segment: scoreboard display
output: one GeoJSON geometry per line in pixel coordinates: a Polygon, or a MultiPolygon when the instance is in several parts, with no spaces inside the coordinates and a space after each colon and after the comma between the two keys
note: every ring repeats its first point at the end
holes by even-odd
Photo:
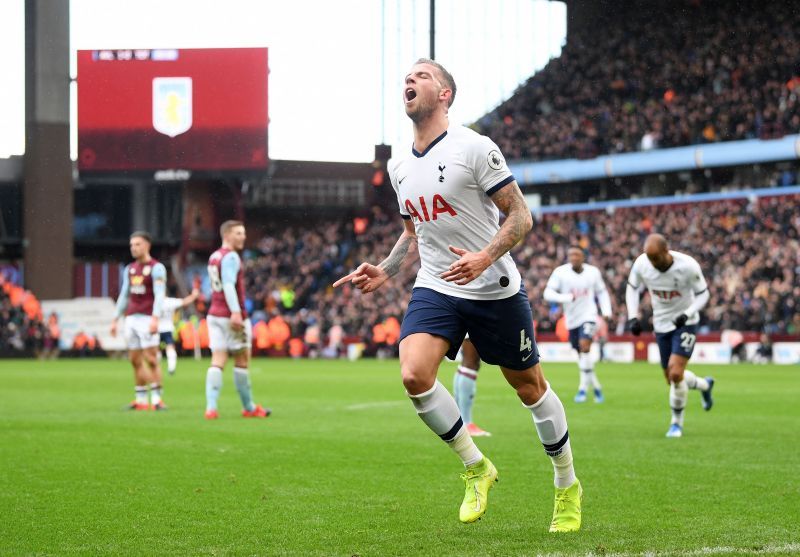
{"type": "Polygon", "coordinates": [[[265,170],[268,163],[267,137],[268,115],[268,61],[266,48],[78,50],[78,168],[82,173],[132,171],[165,171],[212,172],[265,170]]]}

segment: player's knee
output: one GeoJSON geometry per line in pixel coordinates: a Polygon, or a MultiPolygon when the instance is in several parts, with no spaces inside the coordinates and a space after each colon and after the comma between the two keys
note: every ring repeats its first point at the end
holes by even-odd
{"type": "Polygon", "coordinates": [[[480,367],[480,359],[478,358],[464,357],[462,361],[462,365],[467,368],[473,370],[478,371],[480,367]]]}
{"type": "Polygon", "coordinates": [[[403,365],[401,371],[403,384],[406,390],[409,394],[416,395],[423,393],[431,389],[435,382],[435,374],[430,374],[418,367],[411,365],[403,365]]]}
{"type": "Polygon", "coordinates": [[[526,383],[515,387],[517,395],[522,402],[527,405],[535,404],[539,400],[540,400],[546,391],[546,384],[540,385],[537,383],[526,383]]]}
{"type": "Polygon", "coordinates": [[[668,378],[671,383],[680,383],[683,379],[683,367],[679,365],[671,364],[668,368],[667,372],[668,378]]]}

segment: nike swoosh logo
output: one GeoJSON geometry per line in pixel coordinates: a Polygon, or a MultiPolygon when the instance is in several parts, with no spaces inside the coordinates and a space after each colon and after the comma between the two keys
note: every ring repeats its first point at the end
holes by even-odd
{"type": "Polygon", "coordinates": [[[522,358],[522,360],[523,362],[528,360],[533,354],[533,351],[526,356],[522,358]]]}
{"type": "Polygon", "coordinates": [[[407,178],[405,177],[404,177],[400,179],[399,178],[398,185],[402,184],[402,182],[407,178]]]}

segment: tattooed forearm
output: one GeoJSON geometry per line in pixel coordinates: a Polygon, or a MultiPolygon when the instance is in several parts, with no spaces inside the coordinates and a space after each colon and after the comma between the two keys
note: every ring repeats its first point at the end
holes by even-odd
{"type": "Polygon", "coordinates": [[[532,226],[532,218],[530,210],[525,201],[517,184],[513,182],[500,190],[492,196],[492,200],[507,217],[500,229],[485,249],[486,253],[495,261],[501,257],[523,239],[532,226]]]}
{"type": "Polygon", "coordinates": [[[408,253],[412,245],[417,243],[416,236],[410,235],[404,232],[398,240],[388,257],[378,265],[382,269],[391,277],[398,273],[400,268],[408,253]]]}

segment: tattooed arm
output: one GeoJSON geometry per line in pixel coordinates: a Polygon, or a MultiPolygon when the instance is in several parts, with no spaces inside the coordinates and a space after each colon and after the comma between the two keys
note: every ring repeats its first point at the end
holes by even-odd
{"type": "Polygon", "coordinates": [[[388,257],[378,265],[389,277],[393,276],[398,273],[400,268],[408,253],[412,245],[416,245],[417,239],[414,226],[412,220],[404,220],[404,230],[388,257]]]}
{"type": "Polygon", "coordinates": [[[377,266],[364,262],[353,272],[339,279],[333,284],[334,288],[348,281],[365,293],[376,291],[388,278],[397,274],[407,256],[412,245],[416,245],[417,238],[412,220],[404,220],[404,230],[388,257],[377,266]]]}
{"type": "Polygon", "coordinates": [[[454,282],[459,285],[465,285],[477,278],[488,267],[522,240],[532,227],[532,216],[517,183],[513,181],[493,194],[491,198],[497,207],[506,215],[506,219],[490,243],[482,250],[478,252],[472,252],[450,245],[450,250],[461,258],[440,276],[448,282],[454,282]]]}
{"type": "Polygon", "coordinates": [[[532,217],[531,212],[515,180],[491,196],[492,202],[506,215],[506,219],[498,232],[490,243],[483,249],[491,258],[492,262],[497,260],[522,240],[532,227],[532,217]]]}

